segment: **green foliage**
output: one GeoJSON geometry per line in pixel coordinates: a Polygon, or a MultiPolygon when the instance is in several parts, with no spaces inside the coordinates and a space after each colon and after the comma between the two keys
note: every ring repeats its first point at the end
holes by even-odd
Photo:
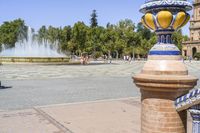
{"type": "Polygon", "coordinates": [[[72,37],[70,41],[72,42],[74,46],[72,50],[71,48],[71,50],[79,55],[81,55],[82,52],[85,52],[86,44],[86,40],[88,27],[82,22],[77,22],[72,29],[72,37]]]}
{"type": "MultiPolygon", "coordinates": [[[[50,27],[43,26],[38,30],[38,34],[36,35],[39,39],[39,41],[49,41],[53,43],[58,42],[60,49],[65,53],[69,53],[77,55],[83,55],[83,53],[87,53],[88,55],[92,55],[95,59],[103,55],[107,55],[109,58],[111,54],[114,58],[119,58],[125,55],[140,57],[147,57],[148,52],[151,48],[157,41],[156,35],[142,25],[142,23],[134,24],[131,20],[127,19],[119,21],[117,24],[113,24],[107,23],[106,27],[98,26],[96,10],[93,10],[91,17],[91,24],[89,27],[82,22],[78,22],[74,24],[74,26],[57,27],[49,26],[50,27]]],[[[6,44],[7,47],[13,47],[17,40],[21,40],[26,37],[27,28],[23,20],[19,19],[9,22],[4,22],[0,27],[0,44],[6,44]]],[[[181,43],[184,39],[185,42],[189,37],[182,35],[181,31],[173,33],[173,40],[176,45],[181,49],[181,43]]]]}
{"type": "Polygon", "coordinates": [[[182,31],[180,30],[178,31],[173,33],[172,38],[174,44],[181,50],[182,48],[182,43],[183,41],[187,41],[188,39],[188,37],[187,36],[183,36],[182,33],[182,31]]]}
{"type": "Polygon", "coordinates": [[[48,28],[47,30],[46,26],[42,26],[39,30],[38,32],[39,38],[42,42],[42,39],[47,40],[48,38],[47,39],[48,32],[48,28]]]}
{"type": "Polygon", "coordinates": [[[93,57],[95,58],[93,59],[97,59],[102,56],[102,52],[98,51],[99,52],[95,52],[93,57]]]}
{"type": "Polygon", "coordinates": [[[143,26],[141,22],[139,23],[138,23],[137,27],[137,31],[144,39],[148,40],[153,36],[156,34],[153,34],[150,30],[143,26]]]}
{"type": "Polygon", "coordinates": [[[97,16],[98,18],[96,11],[97,10],[93,10],[91,16],[90,23],[92,28],[99,26],[98,25],[97,16]]]}
{"type": "Polygon", "coordinates": [[[198,60],[200,60],[200,52],[196,53],[195,52],[194,58],[198,60]]]}
{"type": "Polygon", "coordinates": [[[16,20],[8,22],[4,22],[0,27],[0,43],[1,45],[4,44],[8,47],[14,47],[14,45],[18,40],[22,40],[22,39],[26,38],[27,28],[25,25],[24,21],[20,19],[16,19],[16,20]]]}

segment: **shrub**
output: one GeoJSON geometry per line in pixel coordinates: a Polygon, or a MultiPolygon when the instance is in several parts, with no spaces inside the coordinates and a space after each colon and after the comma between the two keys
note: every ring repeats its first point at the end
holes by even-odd
{"type": "Polygon", "coordinates": [[[102,56],[102,52],[95,52],[94,55],[94,59],[97,59],[102,56]]]}
{"type": "Polygon", "coordinates": [[[195,59],[200,60],[200,52],[196,53],[195,52],[194,58],[197,58],[195,59]]]}

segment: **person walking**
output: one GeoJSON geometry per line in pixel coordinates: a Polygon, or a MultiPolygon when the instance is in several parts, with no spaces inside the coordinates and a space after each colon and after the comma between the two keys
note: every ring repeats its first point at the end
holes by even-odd
{"type": "Polygon", "coordinates": [[[110,54],[109,59],[110,63],[109,61],[110,65],[112,62],[112,56],[110,54]]]}
{"type": "Polygon", "coordinates": [[[192,56],[189,56],[189,61],[191,64],[192,58],[192,56]]]}

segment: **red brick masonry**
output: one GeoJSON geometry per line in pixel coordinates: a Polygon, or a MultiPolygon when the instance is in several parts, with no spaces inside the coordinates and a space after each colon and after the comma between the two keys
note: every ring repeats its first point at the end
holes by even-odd
{"type": "Polygon", "coordinates": [[[142,121],[141,132],[144,133],[185,133],[186,129],[186,111],[184,111],[180,113],[178,113],[174,107],[174,101],[170,99],[173,99],[173,95],[168,94],[164,94],[166,95],[165,99],[163,99],[159,96],[163,94],[157,93],[157,97],[155,94],[154,98],[150,97],[149,97],[152,92],[147,91],[143,91],[142,94],[142,108],[141,117],[142,121]]]}

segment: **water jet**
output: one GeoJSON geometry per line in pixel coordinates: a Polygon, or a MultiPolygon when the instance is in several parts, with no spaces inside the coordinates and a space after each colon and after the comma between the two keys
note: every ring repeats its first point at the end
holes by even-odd
{"type": "Polygon", "coordinates": [[[2,50],[0,53],[0,61],[2,64],[19,63],[17,64],[26,63],[53,64],[64,64],[69,63],[69,57],[68,57],[64,54],[62,52],[58,51],[58,42],[51,43],[50,41],[46,40],[38,41],[40,40],[36,37],[33,36],[35,35],[34,33],[31,28],[32,27],[28,27],[27,36],[27,38],[22,40],[15,43],[15,47],[11,48],[6,48],[6,46],[4,45],[2,46],[2,50]]]}

